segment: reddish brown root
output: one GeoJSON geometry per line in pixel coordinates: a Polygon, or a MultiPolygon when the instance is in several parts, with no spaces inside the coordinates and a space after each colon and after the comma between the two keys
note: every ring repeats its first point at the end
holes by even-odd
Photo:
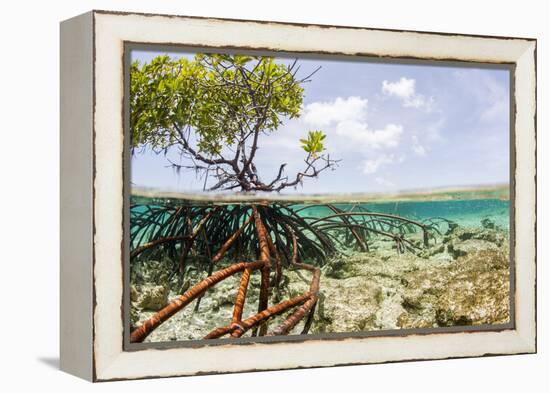
{"type": "Polygon", "coordinates": [[[154,330],[161,324],[187,305],[197,297],[216,284],[221,281],[238,272],[248,269],[254,270],[260,268],[265,264],[261,261],[248,263],[246,262],[239,262],[217,272],[198,283],[183,294],[174,299],[173,301],[150,318],[142,323],[142,325],[131,332],[130,342],[141,342],[154,330]]]}
{"type": "MultiPolygon", "coordinates": [[[[270,283],[271,253],[277,262],[276,278],[277,286],[282,276],[280,254],[273,243],[257,209],[253,206],[253,213],[238,230],[229,237],[211,260],[211,267],[220,260],[231,246],[242,234],[247,225],[253,220],[258,238],[259,260],[254,262],[238,262],[214,273],[210,272],[209,276],[188,290],[131,332],[130,342],[141,342],[160,325],[195,299],[199,299],[208,289],[229,277],[243,271],[235,300],[231,323],[226,326],[216,328],[207,335],[204,339],[216,339],[228,334],[233,338],[239,338],[248,331],[254,328],[253,335],[257,332],[261,336],[267,334],[268,327],[267,323],[270,318],[298,307],[294,312],[283,321],[270,335],[288,334],[309,312],[308,320],[310,324],[312,317],[311,313],[317,301],[317,296],[319,289],[320,269],[311,265],[297,262],[297,239],[290,227],[287,228],[292,240],[292,256],[289,264],[295,268],[307,270],[313,273],[311,284],[308,292],[271,306],[268,303],[270,283]],[[251,273],[255,270],[261,270],[261,283],[257,313],[243,320],[242,316],[251,273]]],[[[205,217],[199,224],[191,237],[185,240],[193,239],[199,234],[208,217],[205,217]]]]}

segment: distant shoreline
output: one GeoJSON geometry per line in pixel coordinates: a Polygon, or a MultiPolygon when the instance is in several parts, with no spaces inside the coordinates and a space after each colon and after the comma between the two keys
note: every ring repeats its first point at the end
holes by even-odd
{"type": "Polygon", "coordinates": [[[339,194],[241,194],[233,193],[229,194],[215,193],[188,193],[141,188],[137,187],[132,188],[131,196],[149,198],[176,199],[193,201],[236,202],[272,201],[313,202],[382,202],[423,200],[421,201],[476,199],[491,199],[510,200],[510,185],[498,185],[459,187],[451,187],[428,190],[415,190],[387,193],[361,193],[339,194]]]}

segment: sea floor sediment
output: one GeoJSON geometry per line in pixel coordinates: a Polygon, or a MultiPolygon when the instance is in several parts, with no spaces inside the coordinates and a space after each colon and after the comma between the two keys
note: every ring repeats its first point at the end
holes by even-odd
{"type": "MultiPolygon", "coordinates": [[[[350,251],[331,258],[322,268],[319,299],[309,334],[354,332],[395,329],[428,328],[508,323],[510,318],[510,272],[508,231],[486,221],[475,227],[457,227],[431,241],[430,246],[416,252],[397,253],[394,241],[382,238],[372,241],[369,252],[350,251]]],[[[221,282],[207,292],[196,310],[196,300],[161,325],[146,338],[145,342],[156,342],[201,339],[216,327],[225,326],[230,322],[240,277],[236,275],[221,282]]],[[[188,274],[189,280],[182,284],[183,288],[175,288],[167,283],[162,262],[150,261],[134,274],[131,289],[131,323],[137,325],[151,316],[189,286],[203,278],[205,274],[190,270],[188,274]]],[[[310,280],[310,272],[285,269],[279,289],[273,288],[270,297],[270,304],[307,292],[310,280]]],[[[261,276],[257,272],[252,274],[243,315],[251,315],[257,312],[261,276]]],[[[269,327],[275,327],[285,318],[285,313],[269,321],[269,327]]],[[[290,334],[301,334],[303,321],[292,330],[290,334]]],[[[223,261],[219,268],[229,265],[231,261],[223,261]]]]}

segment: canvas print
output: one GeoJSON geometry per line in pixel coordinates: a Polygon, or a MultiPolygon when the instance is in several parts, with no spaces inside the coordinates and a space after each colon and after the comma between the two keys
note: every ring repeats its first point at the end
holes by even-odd
{"type": "Polygon", "coordinates": [[[432,332],[451,327],[500,327],[511,323],[510,198],[510,70],[505,68],[436,63],[379,62],[368,59],[180,51],[131,50],[128,76],[129,214],[129,285],[128,333],[131,343],[187,342],[271,336],[323,337],[425,329],[432,332]]]}

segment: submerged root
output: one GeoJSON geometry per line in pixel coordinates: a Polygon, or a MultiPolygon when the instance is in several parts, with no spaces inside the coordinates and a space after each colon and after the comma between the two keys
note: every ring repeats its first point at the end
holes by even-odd
{"type": "Polygon", "coordinates": [[[194,285],[132,331],[130,337],[130,342],[141,342],[160,325],[197,298],[196,311],[204,293],[220,282],[242,271],[230,323],[226,326],[218,327],[206,335],[205,339],[219,338],[228,335],[235,339],[250,331],[252,335],[288,335],[302,320],[306,319],[302,333],[307,335],[318,300],[321,271],[319,266],[301,262],[305,260],[312,260],[322,265],[329,256],[337,254],[338,235],[342,233],[351,235],[357,243],[361,251],[369,251],[368,241],[371,236],[382,236],[394,240],[398,254],[419,247],[404,235],[417,229],[423,232],[423,244],[427,247],[429,227],[422,223],[392,215],[362,211],[344,211],[333,205],[324,205],[333,213],[323,218],[302,217],[290,206],[279,204],[244,206],[164,207],[152,208],[148,206],[133,217],[132,245],[137,245],[131,252],[132,263],[139,263],[143,258],[166,253],[179,257],[173,273],[179,271],[182,281],[190,258],[207,254],[207,277],[194,285]],[[279,288],[283,267],[308,271],[312,274],[309,291],[269,306],[269,298],[272,287],[279,288]],[[256,269],[261,273],[258,307],[257,312],[246,318],[242,317],[251,275],[256,269]],[[215,265],[224,257],[244,260],[252,258],[253,262],[236,262],[223,269],[214,272],[215,265]],[[291,313],[276,327],[268,332],[269,319],[286,312],[291,313]],[[274,283],[270,282],[272,259],[275,263],[274,283]],[[218,251],[212,254],[210,250],[213,246],[218,251]]]}

